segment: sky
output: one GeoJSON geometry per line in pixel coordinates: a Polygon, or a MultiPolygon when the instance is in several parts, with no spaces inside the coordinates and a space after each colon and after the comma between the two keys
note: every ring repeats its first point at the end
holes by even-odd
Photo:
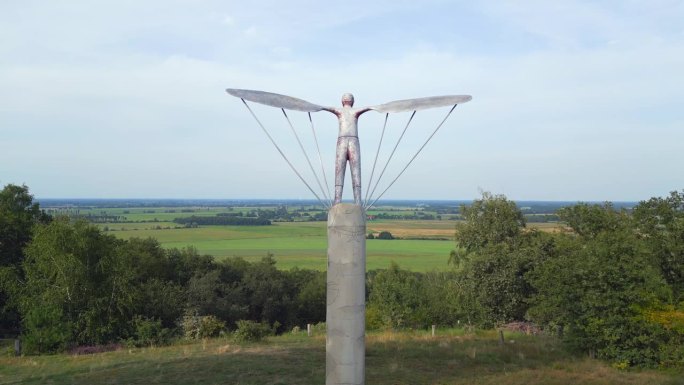
{"type": "MultiPolygon", "coordinates": [[[[309,1],[155,0],[79,1],[3,0],[0,4],[0,184],[26,184],[37,198],[313,198],[313,194],[296,176],[239,99],[226,95],[226,87],[261,90],[294,96],[324,106],[338,106],[343,92],[353,92],[357,107],[432,95],[473,95],[472,101],[459,106],[383,198],[391,199],[472,199],[487,191],[518,200],[634,201],[684,189],[684,0],[551,1],[309,1]]],[[[391,114],[380,146],[384,116],[374,111],[359,119],[364,196],[388,163],[372,197],[377,197],[401,171],[449,111],[449,107],[417,112],[390,162],[386,163],[411,114],[391,114]]],[[[325,199],[310,168],[315,169],[324,191],[332,184],[337,123],[332,113],[312,113],[316,137],[304,112],[288,113],[310,160],[310,167],[281,111],[252,103],[251,108],[297,170],[317,194],[325,199]]],[[[351,198],[351,183],[347,180],[344,199],[351,198]]]]}

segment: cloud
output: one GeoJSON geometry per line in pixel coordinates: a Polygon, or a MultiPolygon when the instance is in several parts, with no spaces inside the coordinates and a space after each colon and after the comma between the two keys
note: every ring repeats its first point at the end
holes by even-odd
{"type": "Polygon", "coordinates": [[[225,25],[227,25],[231,26],[235,24],[235,22],[234,18],[228,15],[227,15],[223,17],[223,20],[222,20],[225,25]]]}

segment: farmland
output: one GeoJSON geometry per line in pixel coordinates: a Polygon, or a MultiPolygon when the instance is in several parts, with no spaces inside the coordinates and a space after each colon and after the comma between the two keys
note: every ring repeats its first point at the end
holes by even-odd
{"type": "MultiPolygon", "coordinates": [[[[110,233],[125,239],[133,237],[153,237],[160,241],[162,246],[179,248],[193,246],[200,252],[220,258],[237,256],[249,260],[256,260],[270,253],[274,254],[279,267],[286,269],[294,267],[326,270],[326,222],[277,222],[270,226],[205,226],[197,228],[177,228],[163,229],[173,224],[162,223],[136,224],[137,227],[123,226],[124,230],[110,231],[110,233]],[[160,225],[161,229],[154,228],[160,225]]],[[[367,264],[369,269],[386,268],[392,260],[405,268],[416,271],[427,271],[446,268],[450,250],[454,249],[453,236],[454,222],[444,223],[426,223],[422,227],[412,223],[373,223],[368,225],[369,231],[389,231],[403,238],[414,238],[431,237],[439,233],[440,240],[421,239],[367,240],[367,264]]]]}
{"type": "MultiPolygon", "coordinates": [[[[91,220],[108,233],[123,239],[152,237],[158,240],[164,248],[195,247],[200,253],[212,255],[219,259],[230,257],[240,257],[253,262],[272,253],[280,269],[290,269],[294,267],[321,270],[326,270],[326,221],[313,221],[313,216],[326,214],[321,208],[313,205],[299,204],[286,206],[263,204],[222,206],[176,205],[158,205],[109,207],[79,206],[75,205],[49,208],[53,214],[76,215],[91,220]],[[219,215],[243,216],[249,217],[277,210],[286,211],[290,221],[275,221],[269,226],[205,226],[189,227],[173,222],[175,218],[202,217],[215,217],[219,215]]],[[[367,241],[367,266],[369,270],[385,268],[393,261],[406,269],[420,272],[446,269],[450,251],[454,248],[454,233],[457,216],[455,205],[447,209],[433,209],[406,205],[382,206],[368,212],[367,231],[376,235],[383,231],[388,231],[397,239],[391,240],[371,239],[367,241]]],[[[531,226],[547,231],[553,231],[559,228],[557,223],[532,223],[531,226]]]]}

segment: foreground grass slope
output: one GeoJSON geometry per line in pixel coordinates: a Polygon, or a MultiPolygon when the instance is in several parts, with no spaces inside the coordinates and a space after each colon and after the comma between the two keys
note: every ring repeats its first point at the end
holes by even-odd
{"type": "MultiPolygon", "coordinates": [[[[259,385],[296,384],[307,385],[324,383],[325,371],[325,335],[308,337],[303,333],[268,338],[266,342],[255,344],[236,344],[227,339],[214,339],[159,348],[128,349],[85,356],[64,355],[29,357],[0,357],[0,384],[250,384],[259,385]]],[[[505,346],[499,345],[494,331],[464,334],[462,330],[440,330],[435,338],[425,332],[383,333],[370,333],[367,338],[367,384],[384,384],[545,384],[660,384],[667,385],[684,384],[684,373],[650,371],[621,371],[599,361],[571,355],[565,352],[556,340],[541,336],[507,335],[505,346]]]]}

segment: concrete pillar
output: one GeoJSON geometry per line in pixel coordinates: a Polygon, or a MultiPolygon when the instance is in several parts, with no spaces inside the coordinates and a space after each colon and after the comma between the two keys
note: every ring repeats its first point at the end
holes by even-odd
{"type": "Polygon", "coordinates": [[[366,225],[365,212],[361,206],[349,204],[337,204],[331,208],[328,214],[328,254],[326,325],[327,325],[326,344],[326,385],[363,385],[365,381],[365,315],[366,225]]]}

